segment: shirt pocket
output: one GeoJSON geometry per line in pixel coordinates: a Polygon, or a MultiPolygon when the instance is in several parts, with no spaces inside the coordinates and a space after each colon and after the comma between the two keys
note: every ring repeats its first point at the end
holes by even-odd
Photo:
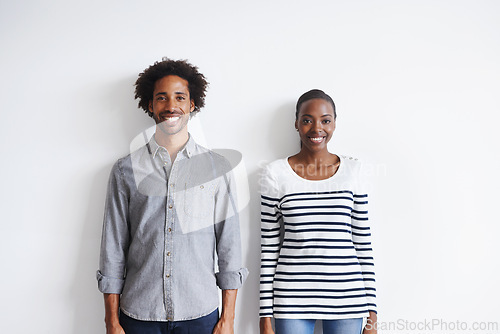
{"type": "Polygon", "coordinates": [[[201,218],[206,219],[214,216],[215,189],[215,185],[211,182],[204,183],[192,186],[187,183],[184,184],[185,189],[184,198],[184,212],[188,217],[195,218],[201,218]]]}

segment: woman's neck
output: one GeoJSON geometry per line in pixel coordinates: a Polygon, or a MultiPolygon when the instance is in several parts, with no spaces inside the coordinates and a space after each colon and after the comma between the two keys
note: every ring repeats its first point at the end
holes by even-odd
{"type": "Polygon", "coordinates": [[[332,177],[337,172],[340,162],[340,158],[334,154],[327,151],[327,150],[316,152],[301,150],[299,153],[289,158],[288,163],[296,174],[305,179],[312,180],[323,180],[332,177]]]}
{"type": "Polygon", "coordinates": [[[295,155],[296,162],[297,161],[302,163],[309,164],[318,165],[322,163],[326,163],[330,160],[331,160],[334,155],[327,150],[323,150],[315,152],[308,150],[302,149],[299,153],[295,155]]]}

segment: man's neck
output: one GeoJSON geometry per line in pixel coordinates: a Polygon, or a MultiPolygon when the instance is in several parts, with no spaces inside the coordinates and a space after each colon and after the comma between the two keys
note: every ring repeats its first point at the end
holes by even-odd
{"type": "Polygon", "coordinates": [[[158,144],[159,145],[167,149],[170,156],[172,163],[176,157],[178,152],[184,147],[187,142],[189,138],[189,133],[186,131],[182,131],[176,134],[172,135],[168,135],[164,133],[160,130],[156,129],[155,135],[155,139],[158,144]]]}

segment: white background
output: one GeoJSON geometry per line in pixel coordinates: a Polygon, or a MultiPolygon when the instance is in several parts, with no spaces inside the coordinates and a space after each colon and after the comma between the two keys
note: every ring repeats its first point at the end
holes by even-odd
{"type": "Polygon", "coordinates": [[[311,88],[322,88],[336,100],[338,116],[337,129],[330,146],[333,152],[361,158],[372,170],[371,212],[377,269],[379,321],[442,319],[449,321],[498,321],[500,260],[497,242],[500,229],[498,215],[500,155],[498,122],[500,83],[500,2],[496,1],[262,1],[67,1],[0,1],[1,198],[0,253],[0,333],[104,333],[103,302],[95,281],[107,178],[113,162],[128,153],[131,139],[153,123],[133,100],[133,84],[139,72],[163,56],[191,60],[210,81],[207,102],[199,117],[208,147],[236,149],[243,154],[250,187],[250,203],[242,213],[241,221],[244,262],[251,274],[238,296],[236,333],[256,333],[258,320],[259,227],[258,172],[260,164],[297,152],[299,142],[293,127],[295,102],[300,95],[311,88]]]}

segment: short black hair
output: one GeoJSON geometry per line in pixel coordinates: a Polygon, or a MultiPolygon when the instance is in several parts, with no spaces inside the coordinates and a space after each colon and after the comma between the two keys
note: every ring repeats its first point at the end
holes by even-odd
{"type": "Polygon", "coordinates": [[[313,89],[301,95],[298,100],[296,106],[296,120],[298,119],[299,111],[302,104],[309,100],[316,99],[321,99],[325,100],[331,104],[333,108],[334,118],[335,120],[337,116],[336,112],[336,108],[333,99],[327,94],[321,90],[317,89],[313,89]]]}
{"type": "Polygon", "coordinates": [[[156,62],[141,73],[135,83],[135,99],[139,99],[138,107],[144,110],[151,118],[153,115],[149,110],[149,102],[153,99],[154,87],[157,80],[169,75],[175,75],[184,79],[188,82],[188,86],[190,97],[194,102],[195,107],[192,113],[197,113],[204,107],[206,90],[209,84],[204,75],[199,72],[197,67],[192,65],[186,60],[174,60],[164,57],[161,62],[156,62]]]}

